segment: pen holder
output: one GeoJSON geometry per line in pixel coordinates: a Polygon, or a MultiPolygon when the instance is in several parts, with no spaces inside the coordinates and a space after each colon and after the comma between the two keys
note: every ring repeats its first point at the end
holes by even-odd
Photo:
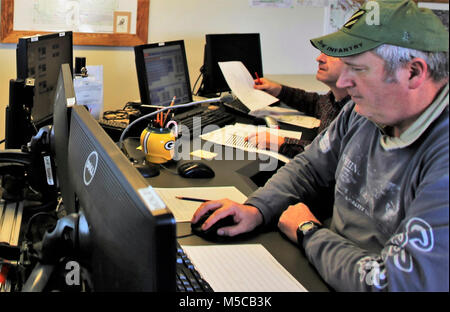
{"type": "Polygon", "coordinates": [[[146,159],[148,162],[160,164],[161,163],[165,163],[169,161],[173,158],[174,152],[175,141],[175,137],[171,129],[167,128],[157,128],[149,126],[142,131],[140,138],[140,143],[143,151],[144,151],[146,159]]]}

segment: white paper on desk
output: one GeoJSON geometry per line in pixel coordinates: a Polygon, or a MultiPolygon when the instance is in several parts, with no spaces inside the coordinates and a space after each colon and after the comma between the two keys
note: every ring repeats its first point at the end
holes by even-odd
{"type": "Polygon", "coordinates": [[[265,107],[278,101],[278,99],[267,93],[253,88],[254,84],[254,80],[242,62],[238,61],[231,61],[229,62],[220,62],[218,63],[228,85],[234,94],[238,97],[240,101],[252,111],[265,107]]]}
{"type": "Polygon", "coordinates": [[[200,206],[201,202],[190,201],[186,200],[177,199],[176,196],[190,197],[202,199],[215,200],[227,198],[239,203],[243,203],[246,201],[247,197],[234,186],[226,186],[222,187],[197,187],[175,188],[153,188],[161,198],[174,215],[176,222],[189,222],[197,208],[200,206]]]}
{"type": "Polygon", "coordinates": [[[203,278],[208,282],[215,292],[304,292],[308,291],[260,244],[246,244],[244,245],[224,245],[192,246],[182,245],[182,247],[203,278]]]}
{"type": "MultiPolygon", "coordinates": [[[[290,162],[290,158],[280,154],[275,151],[263,149],[259,149],[249,143],[245,139],[249,134],[257,132],[262,131],[269,128],[262,126],[258,126],[243,124],[236,123],[235,125],[228,125],[224,127],[208,133],[201,135],[200,138],[209,142],[239,149],[249,152],[253,152],[267,155],[275,158],[286,163],[290,162]]],[[[271,133],[277,134],[280,129],[270,129],[271,133]]],[[[300,133],[301,136],[301,132],[296,132],[300,133]]]]}
{"type": "Polygon", "coordinates": [[[239,129],[240,133],[244,133],[248,134],[253,133],[264,131],[269,131],[272,135],[285,137],[292,138],[300,140],[302,133],[303,132],[297,131],[287,130],[281,129],[269,128],[261,125],[257,126],[248,124],[236,123],[235,123],[234,127],[239,129]]]}
{"type": "Polygon", "coordinates": [[[282,122],[310,129],[318,127],[320,124],[320,120],[311,116],[307,116],[297,110],[289,108],[279,107],[271,107],[270,106],[250,112],[249,115],[261,118],[266,116],[270,116],[276,120],[282,122]]]}
{"type": "Polygon", "coordinates": [[[261,117],[269,116],[290,115],[304,115],[303,113],[298,110],[291,108],[282,107],[276,106],[269,106],[250,112],[249,115],[256,117],[263,118],[261,117]]]}
{"type": "Polygon", "coordinates": [[[310,116],[298,115],[282,115],[278,116],[273,116],[273,118],[280,122],[286,123],[310,129],[315,128],[320,126],[320,120],[316,118],[310,116]]]}

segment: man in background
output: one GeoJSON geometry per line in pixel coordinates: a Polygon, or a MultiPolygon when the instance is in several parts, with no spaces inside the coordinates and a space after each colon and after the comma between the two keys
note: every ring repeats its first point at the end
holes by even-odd
{"type": "MultiPolygon", "coordinates": [[[[347,93],[346,89],[338,88],[336,82],[344,65],[339,58],[332,57],[322,53],[317,57],[318,69],[315,78],[328,86],[330,90],[327,94],[323,95],[313,92],[307,92],[304,90],[281,85],[264,78],[260,79],[261,83],[255,80],[254,88],[264,91],[276,97],[289,106],[298,110],[310,116],[320,119],[320,125],[317,131],[320,132],[328,127],[329,124],[334,120],[341,110],[344,105],[351,99],[347,93]]],[[[291,138],[286,138],[281,136],[275,137],[268,132],[261,132],[248,135],[247,139],[251,143],[259,148],[273,149],[275,146],[279,153],[291,158],[304,150],[305,146],[311,143],[311,141],[291,138]]]]}

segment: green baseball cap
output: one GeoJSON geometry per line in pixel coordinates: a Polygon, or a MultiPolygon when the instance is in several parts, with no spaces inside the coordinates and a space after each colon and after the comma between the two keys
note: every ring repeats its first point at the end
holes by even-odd
{"type": "Polygon", "coordinates": [[[445,27],[440,20],[430,9],[420,8],[411,0],[401,1],[395,0],[377,1],[369,1],[347,21],[339,31],[317,38],[311,40],[312,45],[329,56],[340,57],[350,56],[371,50],[382,44],[387,44],[431,52],[448,52],[449,42],[449,34],[445,27]]]}

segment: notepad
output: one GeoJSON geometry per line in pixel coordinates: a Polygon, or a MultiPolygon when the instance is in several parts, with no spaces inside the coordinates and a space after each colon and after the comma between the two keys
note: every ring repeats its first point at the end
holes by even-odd
{"type": "Polygon", "coordinates": [[[234,186],[225,186],[223,187],[198,187],[176,188],[153,188],[155,190],[175,217],[176,222],[190,222],[194,213],[201,203],[178,199],[177,200],[176,196],[192,197],[197,198],[213,200],[217,200],[227,198],[239,203],[244,203],[248,198],[234,186]]]}
{"type": "Polygon", "coordinates": [[[193,246],[181,245],[185,252],[205,281],[207,281],[215,292],[304,292],[308,291],[276,260],[261,244],[242,244],[238,245],[221,245],[193,246]]]}

